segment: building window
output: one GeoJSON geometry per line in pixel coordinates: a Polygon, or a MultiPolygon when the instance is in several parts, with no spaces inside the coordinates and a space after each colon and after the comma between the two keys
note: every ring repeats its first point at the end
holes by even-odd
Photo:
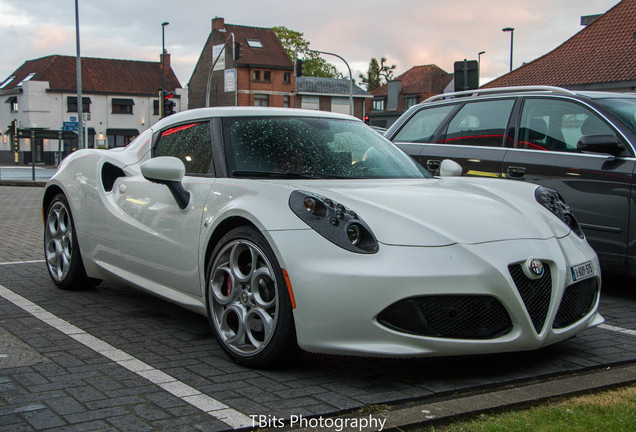
{"type": "Polygon", "coordinates": [[[252,79],[255,81],[260,81],[260,72],[259,70],[255,70],[254,72],[253,70],[252,79]]]}
{"type": "Polygon", "coordinates": [[[264,71],[263,74],[264,75],[263,77],[264,81],[269,82],[271,82],[271,71],[264,71]]]}
{"type": "Polygon", "coordinates": [[[124,99],[112,98],[112,114],[133,114],[133,109],[134,103],[133,99],[124,99]]]}
{"type": "Polygon", "coordinates": [[[291,82],[291,73],[289,72],[285,72],[284,75],[283,83],[288,84],[291,82]]]}
{"type": "Polygon", "coordinates": [[[254,97],[254,106],[269,106],[269,95],[265,94],[255,94],[254,97]]]}
{"type": "Polygon", "coordinates": [[[283,98],[283,107],[289,108],[290,106],[290,96],[288,95],[284,95],[283,98]]]}
{"type": "Polygon", "coordinates": [[[407,96],[409,97],[404,97],[403,102],[403,109],[406,110],[411,107],[417,104],[417,96],[407,96]]]}
{"type": "Polygon", "coordinates": [[[10,106],[10,112],[18,112],[18,105],[17,96],[11,96],[13,97],[9,97],[6,101],[10,106]]]}
{"type": "Polygon", "coordinates": [[[160,115],[159,108],[159,100],[153,100],[153,115],[160,115]]]}
{"type": "Polygon", "coordinates": [[[246,41],[249,47],[252,48],[263,48],[263,46],[260,40],[256,39],[246,39],[246,41]]]}
{"type": "Polygon", "coordinates": [[[318,96],[302,96],[301,104],[301,108],[306,109],[308,109],[319,110],[320,107],[319,98],[318,96]]]}
{"type": "MultiPolygon", "coordinates": [[[[78,112],[77,97],[75,96],[67,96],[67,112],[78,112]]],[[[91,99],[88,97],[82,97],[82,109],[83,113],[89,113],[90,109],[91,99]]]]}
{"type": "Polygon", "coordinates": [[[16,78],[16,76],[11,76],[1,84],[0,85],[0,89],[2,89],[4,88],[16,78]]]}
{"type": "Polygon", "coordinates": [[[374,99],[372,102],[372,111],[384,111],[385,109],[385,99],[383,98],[381,99],[374,99]]]}

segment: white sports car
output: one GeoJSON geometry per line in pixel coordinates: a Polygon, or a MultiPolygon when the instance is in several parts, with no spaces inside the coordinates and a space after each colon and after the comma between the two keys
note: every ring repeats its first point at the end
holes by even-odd
{"type": "Polygon", "coordinates": [[[52,282],[65,289],[83,288],[104,280],[119,281],[206,315],[223,350],[236,362],[253,367],[277,366],[300,348],[312,352],[395,357],[450,355],[530,350],[561,341],[604,321],[597,311],[600,292],[599,262],[566,204],[553,190],[522,182],[457,177],[462,168],[450,161],[442,162],[442,177],[433,177],[398,148],[356,118],[344,115],[304,110],[263,108],[209,108],[178,113],[158,122],[123,149],[78,151],[66,158],[47,185],[44,196],[44,250],[52,282]]]}

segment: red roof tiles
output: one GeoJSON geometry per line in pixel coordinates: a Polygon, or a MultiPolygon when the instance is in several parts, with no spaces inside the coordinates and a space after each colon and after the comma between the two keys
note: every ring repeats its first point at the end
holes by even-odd
{"type": "MultiPolygon", "coordinates": [[[[88,93],[101,93],[135,95],[155,95],[161,87],[162,79],[162,66],[160,62],[152,62],[82,57],[82,91],[88,93]]],[[[9,90],[13,88],[31,73],[36,73],[31,80],[38,81],[48,81],[52,91],[63,91],[76,92],[76,57],[56,55],[27,61],[12,74],[16,78],[2,90],[9,90]]],[[[166,88],[172,90],[182,87],[170,66],[166,65],[166,88]]]]}
{"type": "MultiPolygon", "coordinates": [[[[425,97],[436,95],[442,93],[444,89],[453,79],[453,75],[446,72],[435,65],[425,65],[421,66],[415,66],[394,79],[394,81],[401,81],[401,95],[419,94],[425,97]]],[[[388,95],[388,85],[384,84],[370,93],[377,97],[388,95]]]]}
{"type": "Polygon", "coordinates": [[[636,80],[636,0],[623,0],[603,15],[551,52],[521,67],[486,84],[483,88],[525,85],[542,85],[577,86],[604,83],[617,83],[636,80]]]}

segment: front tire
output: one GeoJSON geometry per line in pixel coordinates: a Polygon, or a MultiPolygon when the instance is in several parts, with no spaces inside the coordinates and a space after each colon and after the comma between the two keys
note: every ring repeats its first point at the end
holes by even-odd
{"type": "Polygon", "coordinates": [[[47,208],[44,231],[44,252],[48,271],[52,280],[59,288],[71,290],[93,287],[101,281],[87,276],[82,260],[70,207],[66,198],[63,194],[57,194],[47,208]]]}
{"type": "Polygon", "coordinates": [[[207,288],[206,293],[209,322],[216,337],[225,353],[237,363],[254,368],[264,368],[281,365],[295,356],[299,351],[297,344],[291,304],[282,271],[270,246],[260,232],[252,227],[247,226],[237,228],[227,233],[219,242],[212,253],[207,270],[207,288]]]}

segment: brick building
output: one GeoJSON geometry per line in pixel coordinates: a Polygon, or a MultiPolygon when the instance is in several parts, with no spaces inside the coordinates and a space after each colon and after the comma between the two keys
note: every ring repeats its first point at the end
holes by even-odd
{"type": "Polygon", "coordinates": [[[225,24],[224,19],[217,17],[212,20],[212,29],[188,84],[189,92],[189,108],[206,107],[206,96],[210,71],[219,48],[225,44],[225,51],[215,67],[210,84],[210,95],[209,106],[262,106],[291,107],[295,106],[294,95],[295,86],[294,65],[286,53],[280,41],[272,29],[225,24]],[[237,60],[233,59],[234,47],[233,42],[240,43],[242,54],[237,60]]]}
{"type": "Polygon", "coordinates": [[[388,127],[405,111],[412,106],[432,96],[442,93],[453,80],[453,76],[435,65],[424,65],[411,68],[388,83],[383,85],[371,92],[373,98],[366,101],[366,111],[369,116],[370,124],[374,126],[388,127]]]}

